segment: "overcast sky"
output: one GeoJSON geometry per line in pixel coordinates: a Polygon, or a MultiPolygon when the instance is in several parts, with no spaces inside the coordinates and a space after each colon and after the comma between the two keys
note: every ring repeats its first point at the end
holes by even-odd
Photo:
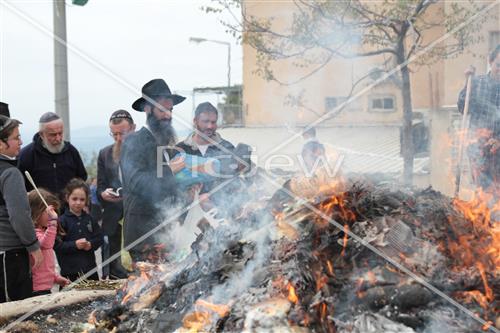
{"type": "MultiPolygon", "coordinates": [[[[154,78],[164,78],[172,90],[189,98],[174,109],[174,117],[191,118],[193,102],[190,95],[193,87],[222,86],[227,84],[227,46],[211,43],[192,44],[188,40],[192,36],[232,42],[232,83],[242,83],[242,54],[241,47],[219,22],[220,14],[207,14],[200,9],[211,1],[165,0],[91,0],[84,6],[74,6],[67,0],[67,42],[82,52],[68,50],[70,117],[72,129],[106,125],[110,115],[114,110],[122,108],[131,111],[131,103],[140,96],[140,90],[144,83],[154,78]]],[[[24,122],[21,132],[29,136],[35,130],[39,116],[46,111],[54,111],[54,87],[52,21],[52,2],[46,0],[16,1],[0,0],[0,100],[9,104],[12,116],[24,122]]],[[[196,96],[196,104],[205,100],[217,102],[217,96],[196,96]]],[[[134,111],[138,123],[142,125],[144,116],[134,111]]],[[[182,129],[178,122],[175,127],[182,129]]]]}

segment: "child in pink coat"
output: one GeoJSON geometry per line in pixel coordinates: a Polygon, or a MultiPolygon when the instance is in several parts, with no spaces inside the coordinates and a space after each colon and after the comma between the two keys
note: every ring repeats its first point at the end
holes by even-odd
{"type": "Polygon", "coordinates": [[[31,216],[35,226],[36,235],[38,239],[43,256],[43,261],[41,265],[32,270],[33,292],[33,296],[50,294],[54,283],[64,286],[70,283],[69,280],[57,274],[55,268],[55,256],[53,248],[57,233],[61,230],[58,224],[58,216],[55,210],[59,208],[59,202],[54,195],[47,191],[40,189],[41,194],[49,205],[48,209],[35,191],[28,192],[28,197],[31,209],[31,216]]]}

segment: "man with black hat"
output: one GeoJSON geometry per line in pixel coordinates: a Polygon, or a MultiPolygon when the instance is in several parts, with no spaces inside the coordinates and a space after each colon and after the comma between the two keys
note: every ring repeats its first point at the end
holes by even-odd
{"type": "MultiPolygon", "coordinates": [[[[120,191],[122,186],[119,176],[119,164],[121,148],[125,137],[134,132],[136,126],[130,113],[124,110],[116,110],[111,116],[109,122],[110,134],[114,141],[114,143],[100,150],[97,163],[97,195],[103,209],[102,220],[102,229],[107,239],[103,248],[103,261],[107,260],[110,256],[121,252],[121,244],[122,228],[119,222],[123,217],[123,204],[120,191]]],[[[126,278],[127,274],[118,257],[108,265],[103,268],[103,276],[113,278],[126,278]]]]}
{"type": "MultiPolygon", "coordinates": [[[[182,102],[186,98],[172,93],[163,79],[154,79],[145,84],[142,90],[142,97],[133,103],[132,108],[140,112],[145,112],[147,118],[145,127],[127,137],[123,144],[120,161],[120,168],[122,173],[124,201],[124,237],[125,245],[129,245],[145,234],[161,224],[165,217],[165,209],[176,200],[177,185],[173,175],[184,167],[185,163],[181,158],[170,160],[172,153],[165,148],[175,146],[176,141],[175,132],[171,124],[173,107],[182,102]]],[[[152,235],[134,245],[129,251],[134,262],[148,260],[146,249],[155,248],[163,242],[152,235]]]]}
{"type": "MultiPolygon", "coordinates": [[[[40,117],[39,122],[39,132],[34,135],[33,141],[21,150],[18,166],[22,173],[28,171],[38,187],[42,187],[63,198],[62,192],[67,183],[73,178],[87,179],[87,173],[80,155],[77,149],[70,143],[63,140],[64,132],[64,127],[62,119],[56,114],[52,112],[47,112],[40,117]]],[[[26,181],[26,185],[28,192],[32,189],[30,182],[26,181]]]]}

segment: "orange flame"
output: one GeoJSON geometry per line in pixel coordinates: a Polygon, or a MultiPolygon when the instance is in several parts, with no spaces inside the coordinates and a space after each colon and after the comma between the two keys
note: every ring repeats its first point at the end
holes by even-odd
{"type": "Polygon", "coordinates": [[[491,303],[494,299],[493,291],[492,290],[489,286],[487,281],[485,269],[482,263],[481,262],[477,262],[479,263],[476,263],[476,267],[477,267],[480,273],[483,283],[486,295],[485,295],[487,300],[491,303]]]}
{"type": "MultiPolygon", "coordinates": [[[[331,196],[326,200],[322,202],[319,206],[320,209],[325,215],[330,216],[335,212],[340,215],[340,218],[345,222],[354,222],[356,218],[356,214],[346,207],[346,203],[345,199],[346,193],[339,193],[341,194],[331,196]]],[[[319,216],[316,220],[317,225],[320,227],[324,227],[328,225],[328,221],[319,216]]]]}
{"type": "Polygon", "coordinates": [[[456,234],[460,235],[459,240],[462,252],[465,249],[467,253],[466,260],[466,265],[473,265],[479,258],[486,269],[494,271],[500,269],[500,223],[496,222],[492,222],[491,217],[494,213],[500,212],[500,201],[495,202],[492,208],[488,208],[488,204],[494,200],[493,194],[484,192],[479,190],[471,201],[466,202],[456,199],[453,202],[455,206],[466,218],[471,225],[473,233],[462,235],[455,227],[452,220],[449,220],[456,234]]]}
{"type": "Polygon", "coordinates": [[[184,316],[183,321],[183,327],[189,329],[189,332],[204,332],[208,326],[211,322],[211,315],[207,312],[193,312],[184,316]]]}
{"type": "Polygon", "coordinates": [[[460,298],[466,303],[471,303],[474,301],[478,303],[483,309],[487,309],[488,307],[489,302],[487,299],[480,291],[474,290],[475,291],[471,291],[457,292],[456,295],[460,298]]]}
{"type": "Polygon", "coordinates": [[[217,314],[219,319],[228,315],[230,309],[228,305],[224,305],[214,304],[204,300],[199,299],[195,303],[196,311],[186,314],[183,319],[183,328],[188,330],[188,331],[180,329],[179,332],[188,332],[192,333],[199,332],[206,332],[210,330],[214,317],[213,319],[214,314],[217,314]]]}
{"type": "Polygon", "coordinates": [[[356,293],[358,298],[361,299],[365,297],[366,296],[366,292],[361,291],[361,287],[362,287],[365,280],[363,279],[365,278],[359,278],[356,282],[356,293]]]}
{"type": "Polygon", "coordinates": [[[349,227],[346,223],[344,226],[344,232],[343,245],[343,249],[341,253],[342,258],[345,254],[345,252],[348,242],[348,235],[349,227]]]}
{"type": "Polygon", "coordinates": [[[291,283],[288,283],[287,287],[289,292],[288,299],[291,302],[295,304],[297,304],[299,300],[296,294],[295,289],[291,283]]]}
{"type": "Polygon", "coordinates": [[[377,281],[375,273],[372,271],[368,271],[367,273],[368,281],[372,284],[370,285],[375,285],[377,281]]]}
{"type": "Polygon", "coordinates": [[[211,310],[218,314],[220,317],[224,317],[228,315],[230,309],[228,305],[219,305],[208,302],[204,300],[203,300],[198,299],[195,303],[196,306],[198,306],[206,308],[211,310]]]}
{"type": "Polygon", "coordinates": [[[330,260],[327,260],[327,264],[326,262],[327,266],[328,272],[331,276],[335,276],[333,266],[330,260]]]}
{"type": "Polygon", "coordinates": [[[122,300],[121,305],[125,304],[133,297],[138,295],[139,293],[148,283],[151,280],[149,275],[145,270],[141,270],[140,275],[139,277],[131,276],[128,280],[124,287],[126,291],[127,287],[129,289],[127,293],[122,300]]]}
{"type": "Polygon", "coordinates": [[[327,305],[324,303],[322,303],[321,306],[321,311],[320,318],[323,320],[325,320],[327,315],[327,305]]]}
{"type": "Polygon", "coordinates": [[[495,199],[493,193],[487,193],[480,189],[475,192],[470,201],[463,201],[458,199],[454,199],[453,203],[457,210],[462,213],[466,220],[470,224],[462,224],[459,220],[449,217],[448,220],[452,229],[456,236],[455,239],[450,239],[448,243],[448,249],[454,257],[457,264],[455,268],[460,270],[461,266],[472,267],[476,267],[482,279],[484,290],[484,295],[479,291],[466,292],[462,295],[468,300],[474,299],[478,304],[486,310],[488,307],[488,303],[494,302],[495,296],[488,283],[487,271],[497,277],[500,271],[500,223],[492,221],[492,216],[496,213],[500,212],[500,202],[495,199]]]}
{"type": "Polygon", "coordinates": [[[328,277],[325,275],[320,274],[322,273],[317,273],[316,276],[316,290],[318,291],[322,289],[327,283],[328,281],[328,277]]]}

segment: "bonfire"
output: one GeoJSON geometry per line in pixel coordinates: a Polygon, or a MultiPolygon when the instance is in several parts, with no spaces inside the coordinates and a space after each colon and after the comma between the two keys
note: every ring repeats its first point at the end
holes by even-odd
{"type": "Polygon", "coordinates": [[[131,277],[117,294],[113,307],[94,311],[89,320],[93,328],[88,332],[339,332],[343,333],[398,332],[498,332],[499,323],[500,265],[500,225],[494,218],[499,210],[483,192],[468,202],[447,197],[431,189],[419,190],[397,188],[388,183],[372,185],[367,181],[350,183],[342,192],[323,194],[309,200],[296,199],[286,188],[276,193],[264,193],[260,186],[254,185],[252,199],[243,203],[237,215],[213,228],[204,228],[191,246],[192,252],[180,260],[170,260],[160,263],[138,263],[137,274],[131,277]]]}

